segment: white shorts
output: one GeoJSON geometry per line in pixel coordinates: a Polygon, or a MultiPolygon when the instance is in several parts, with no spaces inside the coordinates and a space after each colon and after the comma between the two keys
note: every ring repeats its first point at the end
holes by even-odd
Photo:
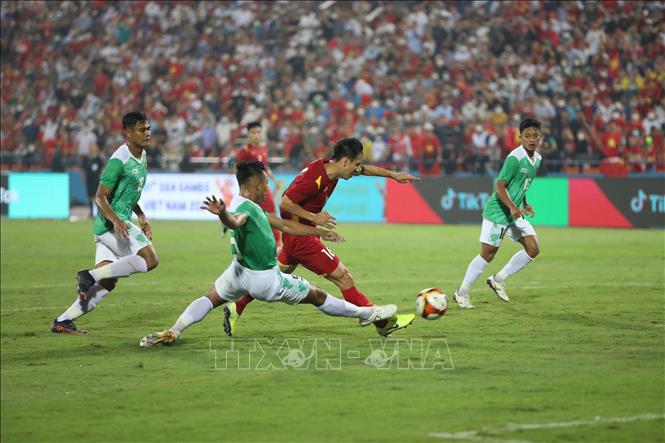
{"type": "Polygon", "coordinates": [[[497,224],[484,218],[483,220],[480,237],[480,242],[494,246],[499,247],[506,233],[507,233],[514,242],[520,241],[518,240],[524,236],[537,235],[531,223],[522,217],[521,217],[509,225],[497,224]]]}
{"type": "Polygon", "coordinates": [[[100,235],[95,235],[96,253],[95,264],[105,261],[109,261],[114,262],[125,256],[134,255],[143,248],[152,244],[151,242],[141,230],[141,229],[128,220],[125,223],[128,229],[128,237],[124,239],[119,238],[112,230],[100,235]]]}
{"type": "Polygon", "coordinates": [[[297,276],[282,273],[277,266],[271,269],[260,271],[250,269],[243,266],[234,259],[231,264],[215,282],[215,286],[218,296],[225,300],[232,301],[238,301],[244,294],[249,294],[256,299],[268,302],[282,302],[293,305],[299,303],[306,297],[310,290],[309,282],[297,276]]]}

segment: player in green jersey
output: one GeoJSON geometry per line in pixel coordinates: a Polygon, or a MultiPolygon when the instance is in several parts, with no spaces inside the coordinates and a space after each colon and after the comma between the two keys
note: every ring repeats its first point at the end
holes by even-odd
{"type": "Polygon", "coordinates": [[[93,228],[96,247],[95,269],[77,272],[77,290],[79,297],[65,312],[54,320],[50,330],[55,333],[83,333],[75,325],[73,321],[94,309],[115,286],[118,278],[125,277],[138,272],[147,272],[155,268],[159,262],[156,252],[151,242],[152,234],[151,226],[138,204],[147,174],[147,161],[146,152],[151,140],[150,123],[144,114],[132,111],[123,117],[123,132],[126,142],[115,151],[104,169],[95,197],[95,201],[99,209],[93,228]],[[132,212],[138,216],[139,227],[131,222],[132,212]]]}
{"type": "Polygon", "coordinates": [[[268,302],[283,302],[289,304],[312,304],[324,313],[333,316],[357,318],[362,327],[393,316],[398,308],[394,305],[360,307],[332,296],[299,277],[281,272],[277,265],[275,240],[271,227],[292,235],[308,236],[315,235],[329,241],[343,241],[337,233],[279,218],[262,210],[259,206],[269,188],[263,162],[238,162],[236,175],[241,192],[231,201],[228,212],[225,203],[213,196],[205,199],[202,208],[218,216],[223,224],[233,230],[232,251],[234,258],[231,264],[215,282],[207,294],[191,302],[170,329],[147,335],[140,340],[139,345],[145,347],[174,343],[185,329],[194,323],[201,321],[212,309],[226,303],[236,301],[248,293],[256,299],[268,302]]]}
{"type": "Polygon", "coordinates": [[[536,151],[542,140],[541,123],[537,120],[529,118],[522,121],[519,127],[522,143],[508,155],[496,180],[495,191],[491,196],[483,212],[483,221],[480,238],[481,245],[480,252],[469,264],[463,282],[454,295],[454,299],[461,308],[473,308],[470,302],[469,290],[471,286],[482,273],[487,265],[495,256],[506,233],[513,241],[521,243],[524,249],[517,252],[499,272],[487,279],[487,283],[500,299],[506,302],[510,300],[505,291],[505,280],[527,266],[540,252],[538,240],[534,229],[523,215],[535,216],[535,212],[532,206],[528,204],[526,197],[527,191],[536,175],[541,162],[541,155],[536,151]]]}

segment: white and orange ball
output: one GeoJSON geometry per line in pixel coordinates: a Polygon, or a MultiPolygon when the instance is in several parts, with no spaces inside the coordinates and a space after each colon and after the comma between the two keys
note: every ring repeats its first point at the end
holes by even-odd
{"type": "Polygon", "coordinates": [[[445,314],[448,306],[446,294],[441,289],[437,288],[427,288],[420,291],[416,299],[416,311],[418,315],[425,319],[432,320],[439,318],[445,314]]]}

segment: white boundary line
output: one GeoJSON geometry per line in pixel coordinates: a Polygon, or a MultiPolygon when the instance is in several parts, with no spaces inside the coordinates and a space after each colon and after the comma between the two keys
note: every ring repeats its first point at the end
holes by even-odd
{"type": "Polygon", "coordinates": [[[646,421],[661,420],[665,419],[665,414],[644,414],[635,416],[604,418],[597,416],[590,420],[577,420],[565,422],[560,422],[525,424],[507,423],[498,427],[488,427],[473,431],[466,431],[450,433],[431,433],[427,436],[438,439],[453,440],[478,441],[480,442],[489,441],[503,443],[531,443],[524,440],[502,439],[497,438],[492,434],[498,434],[515,431],[545,429],[551,429],[601,425],[613,423],[625,423],[637,421],[646,421]]]}

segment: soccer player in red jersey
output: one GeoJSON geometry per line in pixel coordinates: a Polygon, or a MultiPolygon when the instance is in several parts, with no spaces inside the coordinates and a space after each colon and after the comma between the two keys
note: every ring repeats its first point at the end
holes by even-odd
{"type": "MultiPolygon", "coordinates": [[[[251,122],[247,125],[247,144],[235,152],[236,163],[258,161],[264,164],[265,170],[269,178],[275,185],[275,193],[279,192],[280,187],[271,170],[268,163],[269,158],[267,146],[262,145],[262,126],[259,121],[251,122]]],[[[260,207],[265,211],[276,216],[276,208],[272,192],[267,192],[264,200],[260,203],[260,207]]],[[[280,247],[280,234],[279,230],[273,228],[273,233],[277,246],[280,247]]]]}
{"type": "MultiPolygon", "coordinates": [[[[407,173],[390,171],[373,165],[363,165],[363,147],[361,142],[354,138],[344,138],[335,144],[332,160],[316,160],[305,167],[284,192],[280,204],[281,217],[307,225],[334,228],[336,224],[335,218],[323,209],[327,201],[332,194],[340,178],[347,180],[354,176],[361,175],[389,177],[403,184],[419,179],[407,173]]],[[[318,236],[298,237],[283,233],[283,246],[278,255],[278,264],[283,273],[292,273],[300,263],[309,270],[324,277],[338,286],[345,300],[357,306],[371,306],[372,302],[356,288],[356,284],[351,274],[333,251],[323,244],[318,236]]],[[[395,331],[406,327],[413,322],[415,314],[394,315],[389,319],[374,323],[379,334],[386,337],[395,331]]],[[[249,296],[245,296],[237,302],[224,308],[224,328],[227,335],[232,336],[238,319],[247,304],[253,299],[249,296]]]]}

